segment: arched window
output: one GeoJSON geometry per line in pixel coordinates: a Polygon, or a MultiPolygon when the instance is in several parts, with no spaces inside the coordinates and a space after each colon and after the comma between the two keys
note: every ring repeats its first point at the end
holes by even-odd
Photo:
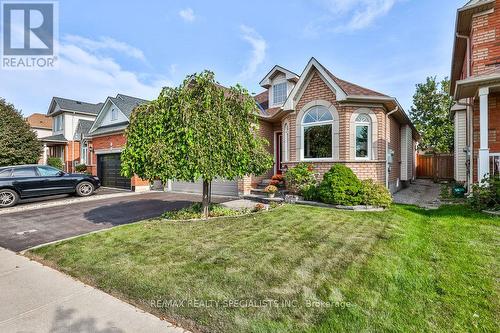
{"type": "Polygon", "coordinates": [[[303,158],[306,159],[310,159],[333,158],[333,142],[332,137],[333,123],[334,119],[330,111],[324,106],[314,106],[307,110],[302,119],[302,136],[303,158]]]}
{"type": "Polygon", "coordinates": [[[283,159],[284,161],[288,161],[289,159],[289,126],[287,122],[285,122],[283,128],[283,159]]]}
{"type": "Polygon", "coordinates": [[[358,115],[355,121],[355,155],[356,159],[370,159],[371,151],[371,119],[369,115],[363,113],[358,115]]]}

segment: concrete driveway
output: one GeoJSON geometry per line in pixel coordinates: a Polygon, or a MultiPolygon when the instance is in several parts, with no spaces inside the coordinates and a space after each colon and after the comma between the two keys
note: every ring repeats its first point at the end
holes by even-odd
{"type": "MultiPolygon", "coordinates": [[[[38,245],[120,225],[159,216],[165,211],[183,208],[194,202],[201,200],[201,196],[197,195],[157,192],[150,192],[141,194],[95,200],[24,211],[19,211],[0,215],[0,246],[14,251],[20,251],[38,245]]],[[[213,198],[214,201],[219,202],[228,201],[224,198],[213,198]]]]}

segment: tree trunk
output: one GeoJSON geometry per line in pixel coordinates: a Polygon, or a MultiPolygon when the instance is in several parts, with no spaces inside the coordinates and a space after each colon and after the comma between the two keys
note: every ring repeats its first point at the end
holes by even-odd
{"type": "Polygon", "coordinates": [[[207,218],[209,217],[209,208],[210,198],[209,199],[210,192],[210,188],[209,190],[210,185],[209,181],[205,180],[203,180],[203,186],[202,205],[202,209],[204,217],[207,218]]]}

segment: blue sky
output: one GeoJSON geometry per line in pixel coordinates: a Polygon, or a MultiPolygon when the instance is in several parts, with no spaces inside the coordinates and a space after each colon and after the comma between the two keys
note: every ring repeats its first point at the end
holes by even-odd
{"type": "Polygon", "coordinates": [[[122,93],[150,99],[155,98],[163,85],[178,85],[187,74],[207,69],[213,70],[221,83],[227,85],[239,82],[256,94],[262,90],[257,83],[276,63],[300,74],[312,55],[339,77],[398,98],[405,109],[409,112],[416,83],[424,81],[426,76],[436,75],[440,78],[449,75],[456,9],[464,4],[465,0],[334,0],[245,1],[117,1],[65,0],[59,2],[60,69],[49,71],[0,71],[0,96],[12,103],[26,115],[36,112],[46,113],[52,95],[92,102],[102,102],[106,96],[122,93]]]}

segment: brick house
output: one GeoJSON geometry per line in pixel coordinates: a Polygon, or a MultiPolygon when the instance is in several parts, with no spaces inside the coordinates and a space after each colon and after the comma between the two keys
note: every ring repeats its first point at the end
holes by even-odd
{"type": "Polygon", "coordinates": [[[120,94],[115,97],[108,97],[100,109],[95,120],[82,138],[82,144],[87,146],[88,157],[87,159],[88,171],[97,176],[101,179],[102,186],[129,189],[135,191],[142,191],[149,190],[150,184],[148,180],[143,180],[136,176],[129,178],[121,176],[120,171],[121,167],[120,154],[126,142],[124,132],[128,125],[130,116],[135,107],[148,102],[147,100],[120,94]]]}
{"type": "Polygon", "coordinates": [[[39,139],[43,144],[43,155],[42,160],[45,164],[48,157],[57,157],[61,159],[63,163],[65,172],[74,172],[76,164],[86,163],[86,154],[85,147],[81,146],[80,133],[84,128],[89,128],[95,119],[97,114],[101,107],[102,103],[95,104],[57,97],[53,97],[48,109],[47,116],[51,118],[52,126],[51,135],[40,138],[39,139]]]}
{"type": "Polygon", "coordinates": [[[498,36],[500,29],[500,6],[497,0],[471,0],[457,11],[453,53],[450,80],[451,78],[450,92],[456,103],[451,110],[455,128],[455,168],[454,172],[456,180],[470,184],[478,181],[490,174],[498,174],[500,169],[500,117],[497,117],[500,112],[500,40],[498,36]]]}
{"type": "Polygon", "coordinates": [[[275,165],[267,174],[258,177],[249,176],[240,181],[239,192],[246,193],[261,181],[294,166],[300,162],[311,162],[320,178],[335,163],[341,163],[352,169],[360,179],[370,178],[385,185],[393,192],[399,190],[403,184],[415,178],[415,149],[419,135],[406,114],[395,98],[374,91],[343,80],[335,76],[315,59],[311,58],[300,76],[280,66],[275,66],[259,83],[266,90],[255,97],[260,107],[260,134],[270,142],[269,151],[275,158],[275,165]]]}

